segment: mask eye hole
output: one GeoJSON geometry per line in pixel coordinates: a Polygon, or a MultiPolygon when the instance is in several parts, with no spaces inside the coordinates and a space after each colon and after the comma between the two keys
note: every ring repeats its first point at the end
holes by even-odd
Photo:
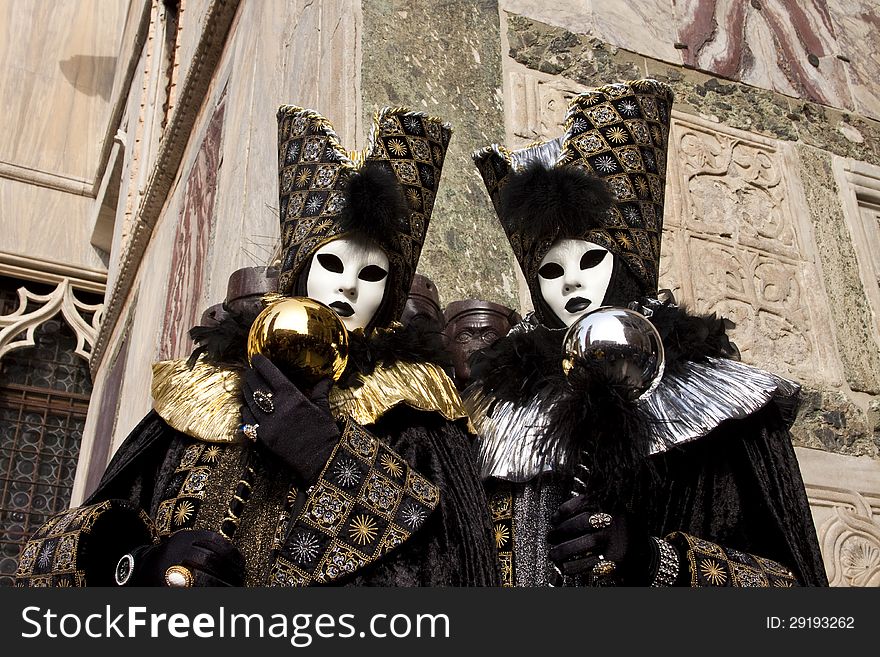
{"type": "Polygon", "coordinates": [[[580,263],[580,269],[583,270],[595,267],[603,261],[608,252],[603,249],[595,249],[586,252],[582,257],[580,263]]]}
{"type": "Polygon", "coordinates": [[[559,263],[549,262],[541,267],[538,272],[539,276],[545,279],[552,280],[561,277],[564,273],[564,269],[559,263]]]}
{"type": "Polygon", "coordinates": [[[320,265],[325,269],[333,273],[342,273],[344,270],[344,264],[338,256],[331,254],[325,253],[323,254],[318,254],[317,259],[320,265]]]}
{"type": "Polygon", "coordinates": [[[361,270],[358,277],[361,280],[369,282],[377,282],[382,280],[387,276],[388,272],[378,265],[368,265],[361,270]]]}

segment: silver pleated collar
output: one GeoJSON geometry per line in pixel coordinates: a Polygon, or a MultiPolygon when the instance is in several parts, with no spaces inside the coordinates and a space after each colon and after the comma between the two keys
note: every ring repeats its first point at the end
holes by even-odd
{"type": "MultiPolygon", "coordinates": [[[[675,373],[666,372],[654,393],[638,403],[638,410],[647,416],[653,444],[652,454],[704,437],[726,420],[745,418],[761,409],[772,400],[792,400],[800,393],[800,386],[795,382],[737,361],[719,358],[706,358],[698,362],[688,362],[680,365],[675,373]]],[[[551,460],[542,468],[538,455],[548,429],[547,422],[548,412],[557,401],[546,392],[539,393],[524,405],[498,399],[485,393],[477,382],[463,392],[463,401],[477,434],[476,450],[479,468],[484,478],[492,477],[524,483],[541,473],[562,465],[561,456],[551,460]]]]}

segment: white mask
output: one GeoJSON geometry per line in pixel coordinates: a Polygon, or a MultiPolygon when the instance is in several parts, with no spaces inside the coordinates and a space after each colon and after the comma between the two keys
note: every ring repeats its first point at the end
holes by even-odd
{"type": "Polygon", "coordinates": [[[540,263],[538,278],[542,297],[552,311],[566,326],[570,326],[577,318],[601,305],[609,285],[613,269],[614,255],[603,247],[585,240],[561,239],[555,242],[540,263]]]}
{"type": "Polygon", "coordinates": [[[383,250],[370,241],[343,237],[325,244],[313,255],[306,284],[308,296],[332,308],[339,316],[348,331],[366,327],[378,311],[384,296],[389,270],[389,260],[383,250]]]}

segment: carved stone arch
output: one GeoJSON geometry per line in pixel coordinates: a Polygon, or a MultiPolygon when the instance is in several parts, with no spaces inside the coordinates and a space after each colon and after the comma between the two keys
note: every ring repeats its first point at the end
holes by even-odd
{"type": "Polygon", "coordinates": [[[89,362],[103,311],[103,304],[87,304],[76,298],[71,281],[66,278],[61,280],[53,291],[47,294],[36,294],[23,286],[18,289],[19,305],[12,313],[0,316],[0,360],[12,350],[35,346],[34,334],[40,325],[60,314],[75,333],[77,342],[74,353],[89,362]],[[34,310],[26,312],[31,303],[40,305],[34,310]],[[83,313],[92,317],[88,320],[83,313]]]}
{"type": "Polygon", "coordinates": [[[80,445],[92,389],[89,361],[102,313],[98,286],[71,275],[58,275],[57,268],[4,270],[0,263],[0,325],[0,453],[4,461],[0,473],[0,586],[12,584],[20,548],[31,534],[50,517],[68,507],[80,452],[80,445]]]}

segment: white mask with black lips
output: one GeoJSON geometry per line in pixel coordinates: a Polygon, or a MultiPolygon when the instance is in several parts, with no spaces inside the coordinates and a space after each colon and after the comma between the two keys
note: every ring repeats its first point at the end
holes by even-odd
{"type": "Polygon", "coordinates": [[[573,239],[560,239],[555,242],[540,263],[538,277],[541,294],[551,311],[568,327],[583,314],[600,306],[608,289],[612,275],[614,255],[603,247],[585,240],[573,239]]]}
{"type": "Polygon", "coordinates": [[[343,237],[329,242],[316,251],[310,265],[306,286],[308,296],[332,308],[341,319],[347,330],[352,331],[358,328],[365,328],[374,317],[382,302],[388,280],[389,260],[383,250],[374,243],[367,240],[343,237]]]}

